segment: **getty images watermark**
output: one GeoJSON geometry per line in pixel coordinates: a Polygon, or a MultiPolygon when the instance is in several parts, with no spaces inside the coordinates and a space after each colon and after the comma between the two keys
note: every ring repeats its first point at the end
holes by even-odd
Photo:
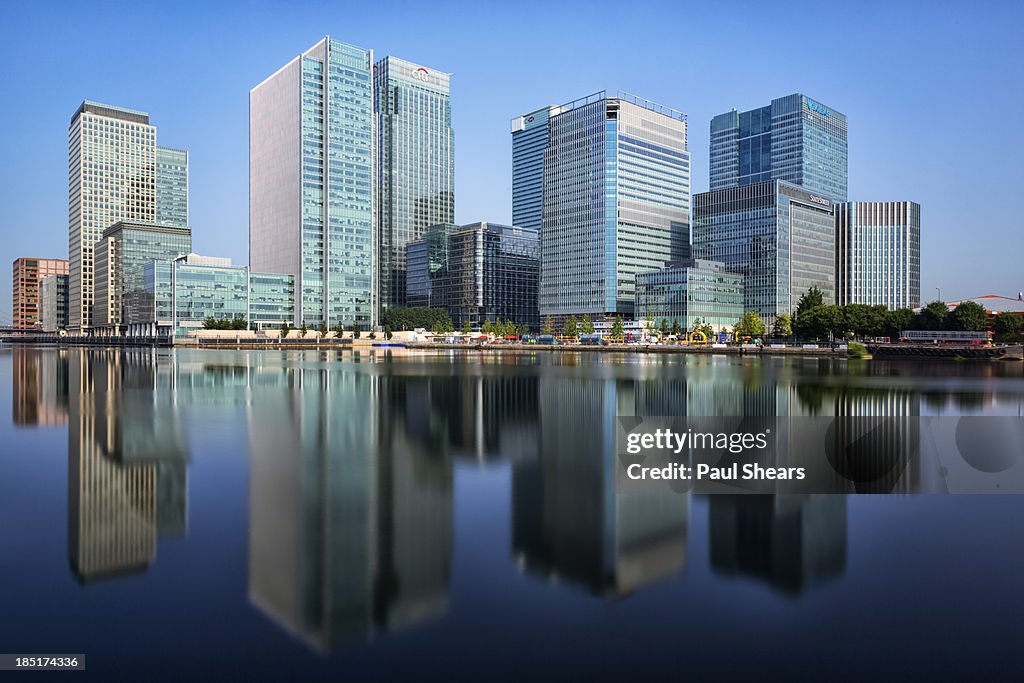
{"type": "Polygon", "coordinates": [[[1024,421],[1019,417],[987,416],[938,417],[902,416],[878,417],[826,416],[775,417],[618,417],[616,449],[616,485],[618,492],[666,491],[708,493],[1024,493],[1024,421]]]}

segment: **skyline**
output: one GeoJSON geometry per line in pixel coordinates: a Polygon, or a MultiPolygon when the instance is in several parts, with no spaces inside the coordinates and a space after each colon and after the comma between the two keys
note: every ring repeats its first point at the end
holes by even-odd
{"type": "MultiPolygon", "coordinates": [[[[1024,15],[1021,8],[995,3],[979,8],[949,3],[924,13],[912,5],[873,5],[869,11],[835,8],[812,14],[823,25],[844,25],[852,39],[837,56],[791,32],[803,52],[788,50],[777,59],[765,59],[757,41],[778,44],[769,37],[808,12],[798,7],[774,8],[769,14],[750,4],[736,24],[724,24],[712,9],[639,2],[618,43],[635,40],[638,50],[602,50],[592,38],[614,25],[601,13],[577,14],[578,2],[551,7],[528,2],[509,8],[450,3],[431,11],[401,3],[379,8],[330,8],[307,20],[297,8],[310,3],[140,8],[124,3],[8,5],[3,45],[5,100],[29,103],[0,113],[8,162],[0,172],[8,235],[2,251],[7,264],[19,257],[67,258],[67,129],[71,116],[84,98],[146,111],[159,130],[158,145],[190,151],[190,220],[197,252],[248,264],[248,91],[325,34],[374,51],[375,60],[389,54],[451,72],[456,176],[456,223],[511,223],[511,118],[550,104],[560,104],[602,89],[627,91],[689,114],[692,194],[707,191],[710,118],[731,109],[747,110],[793,91],[835,106],[849,118],[850,201],[914,201],[922,205],[922,299],[927,303],[941,286],[944,300],[988,294],[1013,295],[1024,287],[1018,263],[1024,234],[1005,197],[1013,196],[1012,160],[1024,154],[1021,137],[1011,128],[986,126],[996,111],[1013,111],[1024,97],[1011,83],[1024,58],[1013,50],[1012,18],[1024,15]],[[161,28],[163,50],[129,62],[121,50],[84,50],[93,32],[131,30],[140,17],[161,28]],[[905,54],[878,53],[877,45],[906,45],[905,54]],[[96,5],[133,8],[127,19],[115,11],[96,11],[96,5]],[[479,40],[498,25],[504,33],[479,40]],[[987,239],[962,239],[981,230],[987,239]],[[644,30],[644,38],[633,38],[632,28],[644,30]],[[968,133],[959,139],[948,132],[957,129],[968,133]],[[681,26],[687,43],[679,47],[681,26]],[[860,42],[870,27],[872,40],[860,42]]],[[[11,319],[10,290],[0,295],[0,321],[11,319]]]]}

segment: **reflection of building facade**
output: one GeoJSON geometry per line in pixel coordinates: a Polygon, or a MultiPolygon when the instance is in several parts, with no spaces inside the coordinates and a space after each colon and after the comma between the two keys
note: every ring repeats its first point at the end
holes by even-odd
{"type": "Polygon", "coordinates": [[[68,352],[64,350],[43,350],[14,346],[11,350],[12,398],[12,416],[14,424],[20,426],[44,426],[68,423],[69,398],[68,383],[68,352]]]}
{"type": "Polygon", "coordinates": [[[28,258],[17,258],[13,263],[12,304],[13,308],[12,319],[12,326],[19,329],[34,329],[42,320],[41,282],[51,277],[62,276],[66,277],[68,273],[68,261],[62,259],[28,258]]]}
{"type": "Polygon", "coordinates": [[[404,627],[437,616],[446,609],[452,537],[452,465],[447,456],[427,453],[402,423],[405,395],[403,381],[354,372],[287,368],[278,375],[279,385],[255,395],[250,407],[250,546],[249,593],[251,601],[276,622],[318,649],[325,650],[364,639],[378,631],[404,627]]]}
{"type": "Polygon", "coordinates": [[[847,530],[846,496],[842,495],[799,496],[795,495],[709,495],[709,524],[711,567],[716,573],[746,575],[768,582],[773,586],[789,592],[800,593],[812,583],[840,577],[845,570],[847,530]]]}
{"type": "Polygon", "coordinates": [[[406,262],[407,274],[406,305],[412,307],[444,307],[444,293],[442,285],[446,271],[448,244],[448,238],[451,233],[461,229],[458,225],[448,223],[429,226],[422,237],[406,243],[406,262]]]}
{"type": "Polygon", "coordinates": [[[71,567],[80,581],[87,583],[145,571],[156,555],[158,537],[165,534],[182,535],[187,528],[187,454],[175,411],[172,387],[158,385],[157,361],[150,351],[77,350],[69,351],[68,373],[70,408],[75,417],[69,422],[68,447],[68,550],[71,567]]]}
{"type": "Polygon", "coordinates": [[[617,415],[643,414],[642,409],[660,404],[660,397],[644,397],[633,381],[560,377],[540,379],[539,456],[532,458],[524,457],[513,464],[513,551],[521,568],[552,579],[568,580],[601,595],[623,595],[680,571],[685,567],[690,495],[686,493],[617,493],[615,489],[615,428],[617,415]]]}

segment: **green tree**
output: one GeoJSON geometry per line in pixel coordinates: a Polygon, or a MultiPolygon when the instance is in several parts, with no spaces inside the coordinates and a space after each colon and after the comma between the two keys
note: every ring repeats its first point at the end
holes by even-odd
{"type": "Polygon", "coordinates": [[[670,328],[668,320],[666,318],[662,318],[658,328],[661,336],[664,337],[668,336],[670,333],[670,328]]]}
{"type": "Polygon", "coordinates": [[[964,331],[982,331],[986,330],[987,324],[987,313],[984,307],[977,303],[972,301],[963,301],[952,312],[950,316],[951,327],[955,330],[964,331]]]}
{"type": "Polygon", "coordinates": [[[482,334],[486,335],[490,335],[494,333],[494,327],[489,319],[485,319],[481,329],[482,334]]]}
{"type": "Polygon", "coordinates": [[[553,321],[550,315],[545,320],[543,326],[543,333],[547,335],[554,335],[555,329],[553,321]]]}
{"type": "Polygon", "coordinates": [[[792,317],[789,313],[781,313],[776,316],[772,331],[772,336],[776,338],[787,338],[793,336],[792,317]]]}
{"type": "Polygon", "coordinates": [[[519,333],[520,337],[526,336],[530,333],[530,329],[528,324],[524,322],[519,327],[519,333]]]}
{"type": "Polygon", "coordinates": [[[218,329],[218,320],[212,317],[208,317],[204,319],[203,326],[206,329],[218,329]]]}
{"type": "Polygon", "coordinates": [[[337,338],[342,338],[344,334],[344,328],[341,322],[338,322],[333,329],[335,333],[337,338]]]}
{"type": "Polygon", "coordinates": [[[680,324],[678,319],[674,319],[672,325],[671,330],[671,334],[677,336],[677,337],[682,334],[682,328],[680,324]]]}
{"type": "Polygon", "coordinates": [[[583,316],[580,326],[580,330],[582,334],[595,334],[595,327],[588,314],[583,316]]]}
{"type": "Polygon", "coordinates": [[[360,325],[356,322],[353,322],[351,326],[352,338],[355,339],[359,339],[361,335],[360,325]]]}
{"type": "Polygon", "coordinates": [[[469,322],[465,321],[462,326],[461,331],[462,335],[467,336],[472,335],[472,328],[469,322]]]}
{"type": "Polygon", "coordinates": [[[708,341],[714,336],[714,330],[711,324],[703,321],[697,330],[703,334],[708,341]]]}
{"type": "Polygon", "coordinates": [[[291,330],[290,324],[286,321],[281,323],[280,328],[280,338],[283,339],[287,337],[291,330]]]}
{"type": "Polygon", "coordinates": [[[620,316],[616,316],[613,322],[610,335],[614,340],[620,341],[624,340],[625,334],[623,318],[620,316]]]}
{"type": "Polygon", "coordinates": [[[933,301],[923,308],[914,320],[917,329],[932,331],[939,331],[947,329],[947,321],[949,317],[949,308],[944,302],[938,301],[933,301]]]}
{"type": "Polygon", "coordinates": [[[886,311],[882,332],[883,335],[888,336],[893,340],[899,339],[902,331],[912,329],[915,319],[915,314],[910,308],[902,308],[890,311],[886,311]]]}
{"type": "Polygon", "coordinates": [[[389,340],[393,338],[393,331],[390,326],[385,326],[384,331],[385,329],[385,337],[388,341],[389,340]]]}
{"type": "Polygon", "coordinates": [[[746,337],[756,338],[762,336],[765,331],[765,327],[764,323],[756,311],[746,311],[743,315],[737,322],[734,328],[734,332],[737,338],[746,337]]]}
{"type": "Polygon", "coordinates": [[[812,286],[809,290],[802,295],[799,300],[796,311],[796,316],[805,311],[824,305],[823,294],[822,290],[816,286],[812,286]]]}
{"type": "Polygon", "coordinates": [[[326,337],[327,334],[329,330],[327,325],[326,322],[322,322],[320,326],[319,332],[321,337],[326,337]]]}
{"type": "Polygon", "coordinates": [[[996,316],[993,322],[994,340],[999,343],[1019,343],[1024,342],[1024,315],[1011,312],[1005,312],[996,316]]]}
{"type": "Polygon", "coordinates": [[[566,322],[564,326],[564,335],[568,337],[576,337],[578,334],[578,327],[577,320],[575,315],[571,315],[566,322]]]}

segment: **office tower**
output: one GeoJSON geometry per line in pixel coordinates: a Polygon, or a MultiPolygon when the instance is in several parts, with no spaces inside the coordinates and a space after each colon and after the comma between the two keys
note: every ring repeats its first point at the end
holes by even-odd
{"type": "Polygon", "coordinates": [[[548,145],[549,131],[548,120],[562,110],[557,106],[548,106],[528,114],[514,118],[511,123],[512,135],[512,223],[518,227],[540,230],[542,226],[544,178],[544,156],[548,145]]]}
{"type": "Polygon", "coordinates": [[[161,147],[156,147],[156,166],[155,223],[180,227],[189,227],[189,188],[188,151],[161,147]]]}
{"type": "Polygon", "coordinates": [[[52,276],[68,274],[68,261],[61,259],[31,258],[22,257],[13,261],[12,304],[12,324],[15,329],[34,329],[41,321],[40,283],[44,279],[52,276]]]}
{"type": "Polygon", "coordinates": [[[636,288],[636,319],[643,321],[649,321],[656,325],[663,319],[670,325],[677,321],[683,330],[691,330],[697,321],[710,325],[717,333],[733,326],[744,314],[744,278],[742,274],[729,271],[723,263],[699,259],[688,259],[671,263],[662,270],[638,274],[636,288]]]}
{"type": "Polygon", "coordinates": [[[714,117],[711,122],[710,163],[710,191],[780,179],[801,186],[812,192],[821,194],[834,202],[844,202],[847,198],[847,123],[845,115],[806,96],[798,93],[773,100],[770,105],[743,112],[733,110],[714,117]]]}
{"type": "Polygon", "coordinates": [[[429,226],[422,238],[406,243],[407,280],[406,285],[406,304],[411,307],[444,307],[442,283],[444,277],[447,259],[448,238],[451,233],[460,230],[460,226],[448,223],[429,226]]]}
{"type": "Polygon", "coordinates": [[[481,222],[465,226],[448,237],[447,259],[443,287],[445,304],[456,328],[466,324],[477,328],[486,321],[509,320],[517,324],[526,324],[536,331],[539,327],[537,300],[540,260],[539,234],[536,230],[481,222]]]}
{"type": "Polygon", "coordinates": [[[44,332],[55,332],[66,329],[68,325],[68,275],[52,275],[42,280],[39,286],[40,314],[41,327],[44,332]]]}
{"type": "Polygon", "coordinates": [[[325,37],[250,91],[250,265],[255,271],[293,275],[296,289],[295,324],[358,325],[364,330],[375,324],[375,178],[372,52],[325,37]]]}
{"type": "Polygon", "coordinates": [[[72,117],[68,138],[69,160],[69,329],[84,333],[91,325],[91,311],[94,299],[94,266],[93,249],[103,230],[119,221],[152,222],[155,218],[156,169],[156,127],[150,124],[148,113],[85,101],[72,117]]]}
{"type": "Polygon", "coordinates": [[[450,76],[398,58],[388,56],[377,62],[374,68],[374,102],[378,125],[380,296],[380,307],[404,306],[406,302],[406,278],[405,247],[408,242],[421,238],[428,227],[437,224],[454,222],[454,148],[450,99],[450,76]]]}
{"type": "Polygon", "coordinates": [[[143,289],[143,266],[154,260],[170,260],[191,252],[191,230],[186,227],[120,221],[104,230],[94,249],[94,286],[93,327],[97,329],[103,328],[105,333],[117,334],[121,324],[127,319],[135,316],[124,308],[131,303],[130,293],[143,289]]]}
{"type": "Polygon", "coordinates": [[[540,316],[562,319],[570,315],[590,315],[594,320],[618,315],[633,317],[636,273],[659,269],[670,261],[689,256],[690,172],[685,115],[624,93],[612,98],[601,92],[565,105],[549,122],[548,143],[545,154],[543,223],[541,233],[542,265],[539,298],[540,316]]]}
{"type": "Polygon", "coordinates": [[[813,194],[802,187],[778,179],[697,194],[694,199],[693,245],[696,257],[724,263],[727,269],[744,275],[744,309],[758,313],[770,328],[779,313],[792,313],[802,295],[815,285],[822,290],[824,302],[831,305],[835,291],[835,233],[833,205],[830,199],[813,194]]]}
{"type": "Polygon", "coordinates": [[[886,306],[890,309],[917,307],[921,305],[920,260],[920,204],[903,200],[902,202],[850,202],[839,204],[835,207],[837,285],[836,302],[841,305],[851,303],[886,306]]]}

